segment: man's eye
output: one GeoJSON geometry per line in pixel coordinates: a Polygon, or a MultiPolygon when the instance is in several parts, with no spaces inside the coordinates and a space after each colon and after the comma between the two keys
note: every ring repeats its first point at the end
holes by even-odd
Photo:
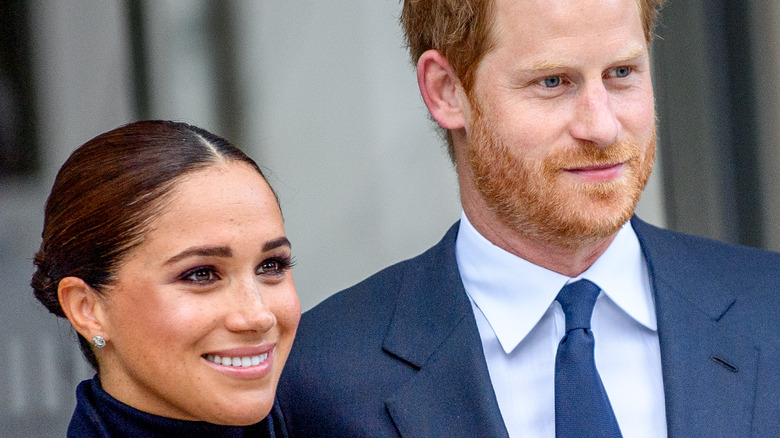
{"type": "Polygon", "coordinates": [[[546,78],[541,81],[542,85],[549,88],[554,88],[559,86],[562,82],[562,78],[559,76],[552,76],[546,78]]]}
{"type": "Polygon", "coordinates": [[[200,268],[197,268],[188,272],[184,274],[183,279],[195,283],[208,283],[213,282],[216,278],[216,274],[213,269],[204,267],[200,268]]]}
{"type": "Polygon", "coordinates": [[[614,69],[614,76],[620,78],[626,77],[632,72],[631,68],[626,66],[621,66],[623,67],[618,67],[614,69]]]}

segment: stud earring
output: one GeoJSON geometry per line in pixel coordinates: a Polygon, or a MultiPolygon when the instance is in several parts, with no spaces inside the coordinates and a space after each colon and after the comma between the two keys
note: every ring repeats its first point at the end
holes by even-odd
{"type": "Polygon", "coordinates": [[[95,347],[99,349],[103,348],[106,344],[106,341],[101,335],[97,335],[92,338],[92,342],[95,347]]]}

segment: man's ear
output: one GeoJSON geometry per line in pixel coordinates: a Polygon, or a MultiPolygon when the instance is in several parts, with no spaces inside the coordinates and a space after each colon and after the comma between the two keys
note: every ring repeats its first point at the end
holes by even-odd
{"type": "Polygon", "coordinates": [[[87,284],[81,279],[77,277],[66,277],[59,281],[58,290],[58,297],[60,305],[67,318],[78,333],[88,340],[90,340],[96,335],[101,335],[107,340],[108,336],[103,327],[103,305],[97,291],[87,284]]]}
{"type": "Polygon", "coordinates": [[[422,97],[432,117],[445,129],[452,130],[463,128],[465,124],[465,118],[468,102],[459,79],[448,60],[439,52],[435,50],[428,50],[421,55],[417,64],[417,75],[418,83],[422,97]]]}

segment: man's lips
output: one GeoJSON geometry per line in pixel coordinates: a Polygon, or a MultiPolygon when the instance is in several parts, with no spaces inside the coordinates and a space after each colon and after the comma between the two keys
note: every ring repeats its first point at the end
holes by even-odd
{"type": "Polygon", "coordinates": [[[621,162],[622,163],[596,164],[592,165],[577,167],[566,168],[564,171],[575,174],[589,182],[599,182],[611,180],[617,178],[622,175],[625,164],[621,162]]]}

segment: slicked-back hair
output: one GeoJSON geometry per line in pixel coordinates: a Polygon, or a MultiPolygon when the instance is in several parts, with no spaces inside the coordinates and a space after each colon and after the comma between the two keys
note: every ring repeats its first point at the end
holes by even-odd
{"type": "MultiPolygon", "coordinates": [[[[254,161],[226,140],[207,131],[185,123],[166,121],[142,121],[123,126],[95,137],[74,151],[58,172],[45,208],[41,247],[34,257],[36,269],[31,281],[35,297],[54,315],[65,317],[58,298],[59,281],[66,277],[77,277],[101,294],[114,280],[113,275],[126,254],[141,243],[150,223],[164,206],[166,197],[184,175],[226,161],[242,162],[253,168],[265,179],[261,170],[254,161]]],[[[79,334],[79,344],[88,362],[97,370],[98,364],[89,342],[79,334]]]]}

